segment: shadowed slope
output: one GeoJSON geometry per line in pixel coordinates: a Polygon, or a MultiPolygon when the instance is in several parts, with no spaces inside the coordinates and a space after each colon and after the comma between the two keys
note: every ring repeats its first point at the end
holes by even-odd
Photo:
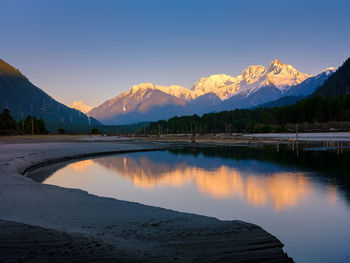
{"type": "Polygon", "coordinates": [[[313,94],[313,95],[318,96],[330,96],[349,95],[350,93],[350,58],[348,58],[338,70],[324,82],[324,84],[317,89],[313,94]]]}
{"type": "Polygon", "coordinates": [[[10,111],[12,116],[18,120],[30,115],[41,118],[48,123],[75,124],[89,124],[96,125],[101,124],[93,118],[89,119],[86,115],[79,111],[68,107],[63,104],[58,102],[48,95],[42,90],[35,86],[19,71],[4,61],[0,59],[0,109],[8,108],[10,111]]]}

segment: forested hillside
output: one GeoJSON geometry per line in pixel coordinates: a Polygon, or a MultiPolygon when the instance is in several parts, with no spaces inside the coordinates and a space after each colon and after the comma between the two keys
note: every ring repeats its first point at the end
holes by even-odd
{"type": "Polygon", "coordinates": [[[19,120],[28,115],[34,116],[37,118],[42,118],[48,125],[53,126],[58,125],[68,127],[71,125],[83,124],[90,125],[101,125],[98,121],[93,118],[90,118],[81,112],[77,110],[70,108],[59,102],[34,85],[17,69],[0,59],[0,112],[4,109],[9,109],[14,119],[19,120]]]}
{"type": "Polygon", "coordinates": [[[338,70],[324,82],[324,84],[317,89],[314,93],[313,95],[316,96],[337,96],[347,94],[345,95],[350,95],[350,58],[348,58],[338,70]]]}
{"type": "Polygon", "coordinates": [[[281,132],[286,131],[286,125],[300,123],[321,123],[333,121],[350,121],[350,94],[336,97],[323,97],[319,96],[302,100],[293,105],[273,108],[258,108],[253,110],[245,109],[237,109],[233,111],[224,111],[216,113],[205,114],[201,117],[197,115],[178,117],[174,117],[166,121],[151,122],[149,126],[144,131],[151,134],[164,133],[207,133],[230,132],[265,132],[276,131],[281,132]],[[279,126],[272,131],[271,125],[279,126]]]}

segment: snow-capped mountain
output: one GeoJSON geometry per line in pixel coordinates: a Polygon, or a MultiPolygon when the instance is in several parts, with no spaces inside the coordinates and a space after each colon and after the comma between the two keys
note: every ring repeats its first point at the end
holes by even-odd
{"type": "Polygon", "coordinates": [[[291,87],[284,93],[282,97],[278,98],[277,100],[269,101],[269,102],[257,105],[256,107],[269,107],[267,108],[289,105],[293,104],[300,100],[301,100],[310,95],[320,86],[335,72],[335,68],[331,67],[324,70],[319,74],[313,77],[311,77],[299,84],[291,87]]]}
{"type": "Polygon", "coordinates": [[[335,71],[336,69],[332,67],[328,68],[324,70],[319,74],[313,77],[311,77],[307,79],[303,82],[297,85],[290,88],[284,95],[287,96],[307,96],[311,94],[328,79],[328,77],[332,75],[335,71]]]}
{"type": "Polygon", "coordinates": [[[73,104],[69,107],[80,111],[86,114],[87,113],[94,108],[91,106],[86,105],[83,101],[76,101],[72,103],[73,104]]]}
{"type": "Polygon", "coordinates": [[[249,108],[261,104],[276,100],[281,97],[293,87],[299,85],[313,76],[297,71],[293,66],[285,64],[276,59],[270,63],[268,67],[260,66],[251,66],[244,70],[241,76],[243,79],[240,83],[240,88],[237,93],[221,103],[217,108],[212,110],[220,111],[223,110],[230,110],[236,108],[249,108]]]}
{"type": "Polygon", "coordinates": [[[202,78],[196,83],[192,89],[196,96],[205,94],[211,92],[217,95],[220,99],[225,100],[235,95],[240,94],[244,96],[248,96],[263,87],[272,86],[278,88],[282,93],[290,87],[298,84],[310,77],[310,75],[297,71],[293,66],[285,64],[276,59],[269,63],[271,64],[267,67],[261,65],[251,66],[247,67],[239,76],[233,77],[223,74],[217,75],[213,75],[208,78],[202,78]]]}
{"type": "MultiPolygon", "coordinates": [[[[201,114],[206,112],[222,110],[232,110],[239,107],[246,108],[275,100],[281,97],[294,87],[300,85],[310,78],[318,78],[301,72],[300,72],[290,65],[285,64],[276,59],[266,67],[262,65],[257,65],[249,66],[243,70],[241,74],[235,77],[225,74],[217,74],[202,78],[194,84],[191,89],[176,85],[166,86],[155,85],[151,83],[144,83],[136,85],[127,91],[91,110],[88,114],[103,122],[116,124],[165,119],[176,115],[191,114],[196,113],[201,114]]],[[[329,74],[334,69],[327,69],[329,74]]],[[[308,85],[304,85],[306,90],[308,85]]]]}
{"type": "Polygon", "coordinates": [[[231,95],[237,92],[239,88],[238,84],[239,82],[237,79],[229,75],[223,74],[215,74],[217,75],[212,75],[208,77],[201,78],[198,82],[195,83],[191,91],[194,95],[192,96],[196,98],[198,97],[209,93],[213,93],[214,94],[222,100],[226,99],[227,98],[231,95]]]}
{"type": "Polygon", "coordinates": [[[186,97],[186,94],[182,94],[180,89],[171,90],[173,86],[169,87],[157,86],[150,83],[143,83],[132,87],[129,91],[127,91],[112,99],[108,100],[99,106],[91,110],[88,114],[102,120],[105,124],[124,123],[130,123],[153,120],[163,118],[169,118],[176,114],[185,114],[182,110],[185,106],[187,102],[182,96],[186,97]],[[166,92],[161,90],[163,87],[166,92]],[[175,91],[177,96],[173,95],[175,91]],[[170,92],[173,94],[165,93],[170,92]]]}
{"type": "Polygon", "coordinates": [[[300,83],[312,76],[307,74],[297,71],[293,66],[285,64],[276,59],[274,59],[267,68],[260,66],[251,66],[244,70],[241,76],[243,79],[240,84],[239,94],[244,94],[248,95],[255,92],[263,87],[269,86],[273,86],[280,90],[283,93],[291,87],[300,83]]]}

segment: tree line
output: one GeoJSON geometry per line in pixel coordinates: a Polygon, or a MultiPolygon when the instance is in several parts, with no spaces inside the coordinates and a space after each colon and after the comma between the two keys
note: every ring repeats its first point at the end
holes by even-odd
{"type": "Polygon", "coordinates": [[[0,134],[35,134],[44,134],[48,133],[45,126],[45,122],[40,118],[41,119],[38,119],[30,115],[29,115],[24,119],[17,121],[12,117],[9,110],[8,109],[4,109],[2,113],[0,113],[0,134]]]}
{"type": "Polygon", "coordinates": [[[261,132],[286,132],[288,124],[309,123],[318,123],[350,121],[350,95],[342,95],[335,97],[330,97],[316,96],[307,98],[292,105],[272,108],[240,109],[205,114],[201,117],[197,115],[174,117],[168,120],[163,120],[152,122],[146,127],[141,130],[141,133],[152,134],[172,134],[195,133],[206,134],[210,133],[261,132]]]}

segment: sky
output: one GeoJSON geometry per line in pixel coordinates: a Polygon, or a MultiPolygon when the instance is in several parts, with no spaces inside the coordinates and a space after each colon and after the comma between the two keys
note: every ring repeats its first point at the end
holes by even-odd
{"type": "Polygon", "coordinates": [[[59,101],[67,105],[75,101],[82,100],[92,106],[96,106],[142,82],[150,82],[160,85],[176,84],[191,88],[200,78],[222,73],[237,76],[249,65],[268,65],[273,59],[277,58],[303,72],[310,74],[317,74],[327,67],[333,66],[337,68],[350,56],[350,0],[317,1],[253,0],[240,1],[230,0],[175,0],[94,0],[62,0],[58,1],[36,0],[0,0],[0,58],[17,68],[34,84],[59,101]]]}

